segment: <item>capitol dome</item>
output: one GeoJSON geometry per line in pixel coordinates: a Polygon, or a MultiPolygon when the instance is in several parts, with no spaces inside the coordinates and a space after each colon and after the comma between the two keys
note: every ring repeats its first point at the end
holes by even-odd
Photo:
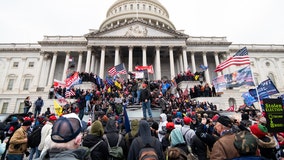
{"type": "Polygon", "coordinates": [[[168,12],[164,6],[157,0],[117,0],[108,10],[107,12],[105,21],[101,24],[100,29],[101,31],[104,30],[127,23],[129,23],[136,20],[143,21],[151,25],[155,25],[155,26],[164,28],[166,29],[175,30],[175,26],[173,24],[169,19],[169,15],[168,12]]]}

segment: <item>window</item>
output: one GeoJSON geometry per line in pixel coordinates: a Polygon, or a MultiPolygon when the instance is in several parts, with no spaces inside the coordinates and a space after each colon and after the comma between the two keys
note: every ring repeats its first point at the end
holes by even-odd
{"type": "Polygon", "coordinates": [[[7,90],[12,90],[13,89],[14,79],[9,79],[8,82],[7,90]]]}
{"type": "Polygon", "coordinates": [[[134,9],[133,8],[133,4],[130,5],[130,10],[134,9]]]}
{"type": "Polygon", "coordinates": [[[25,79],[24,83],[23,90],[28,90],[30,85],[31,79],[25,79]]]}
{"type": "Polygon", "coordinates": [[[2,106],[2,112],[0,113],[7,113],[8,104],[10,104],[8,102],[4,102],[2,106]]]}
{"type": "Polygon", "coordinates": [[[24,111],[24,102],[21,102],[20,104],[18,113],[23,113],[24,111]]]}
{"type": "Polygon", "coordinates": [[[19,62],[14,62],[13,65],[14,68],[17,68],[19,64],[19,62]]]}
{"type": "Polygon", "coordinates": [[[29,68],[33,68],[34,66],[34,62],[29,62],[28,67],[29,68]]]}
{"type": "Polygon", "coordinates": [[[137,4],[137,8],[139,11],[140,6],[139,8],[139,4],[137,4]]]}

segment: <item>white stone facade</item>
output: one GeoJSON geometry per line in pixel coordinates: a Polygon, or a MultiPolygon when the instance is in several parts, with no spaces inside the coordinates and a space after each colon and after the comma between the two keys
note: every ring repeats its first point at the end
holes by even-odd
{"type": "MultiPolygon", "coordinates": [[[[247,47],[250,57],[252,70],[257,84],[264,80],[269,76],[275,83],[281,93],[284,89],[284,83],[282,82],[284,78],[284,44],[233,44],[227,41],[226,37],[193,37],[177,30],[169,19],[169,15],[166,9],[156,0],[142,0],[138,1],[132,0],[118,0],[108,9],[106,19],[98,30],[90,30],[87,34],[80,36],[44,36],[43,40],[33,44],[0,43],[0,113],[23,112],[23,102],[26,96],[31,96],[31,101],[35,101],[38,96],[42,96],[45,102],[45,107],[53,107],[53,100],[47,100],[49,89],[55,79],[64,81],[70,64],[68,59],[71,59],[77,71],[84,72],[93,72],[101,77],[105,78],[108,68],[121,63],[124,63],[128,71],[133,71],[135,65],[153,65],[155,73],[149,77],[156,80],[165,78],[172,79],[176,74],[186,71],[189,66],[192,72],[200,71],[199,65],[203,64],[209,67],[205,74],[205,81],[211,84],[213,78],[219,75],[229,73],[238,69],[238,67],[232,66],[220,73],[215,73],[214,71],[217,65],[234,54],[243,47],[247,47]]],[[[242,105],[242,99],[239,95],[246,90],[241,88],[236,90],[230,91],[230,95],[223,94],[221,107],[226,108],[229,104],[228,99],[233,97],[237,106],[242,105]]]]}

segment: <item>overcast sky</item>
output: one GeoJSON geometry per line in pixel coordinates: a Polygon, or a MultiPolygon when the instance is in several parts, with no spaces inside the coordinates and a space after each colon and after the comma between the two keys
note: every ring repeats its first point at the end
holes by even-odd
{"type": "MultiPolygon", "coordinates": [[[[185,33],[191,36],[221,36],[227,37],[227,40],[236,44],[284,44],[284,0],[159,0],[169,12],[170,19],[178,30],[185,30],[185,33]]],[[[116,0],[6,0],[1,2],[0,9],[0,43],[35,43],[43,39],[44,34],[50,36],[59,35],[64,36],[69,35],[80,36],[88,33],[89,29],[98,29],[105,18],[107,10],[116,0]]]]}

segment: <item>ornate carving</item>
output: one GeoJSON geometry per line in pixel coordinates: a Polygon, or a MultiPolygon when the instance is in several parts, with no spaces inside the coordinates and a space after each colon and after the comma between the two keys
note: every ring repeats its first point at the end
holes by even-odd
{"type": "Polygon", "coordinates": [[[148,32],[147,28],[145,27],[143,27],[139,25],[135,25],[131,26],[128,30],[125,35],[127,37],[143,37],[147,36],[148,32]]]}

